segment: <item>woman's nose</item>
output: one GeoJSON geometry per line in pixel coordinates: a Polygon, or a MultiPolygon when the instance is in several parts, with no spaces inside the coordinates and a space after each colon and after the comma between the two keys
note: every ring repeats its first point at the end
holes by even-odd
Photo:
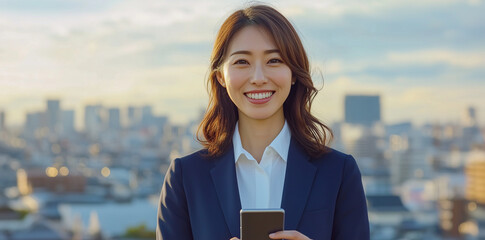
{"type": "Polygon", "coordinates": [[[267,82],[266,75],[265,77],[263,66],[260,64],[256,64],[254,68],[250,82],[250,83],[258,85],[263,84],[264,84],[267,82]]]}

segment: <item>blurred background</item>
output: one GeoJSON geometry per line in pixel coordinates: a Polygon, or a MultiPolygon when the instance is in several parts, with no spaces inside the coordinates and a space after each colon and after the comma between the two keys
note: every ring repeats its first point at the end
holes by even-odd
{"type": "MultiPolygon", "coordinates": [[[[205,83],[213,41],[220,25],[230,13],[249,4],[241,1],[167,1],[163,0],[131,1],[0,0],[0,240],[39,239],[154,239],[158,196],[169,161],[201,148],[193,136],[208,103],[205,83]]],[[[330,146],[354,155],[361,170],[368,203],[372,239],[485,239],[485,73],[485,2],[481,0],[407,0],[384,1],[332,0],[300,1],[261,1],[275,7],[288,17],[300,34],[311,61],[315,85],[321,90],[314,102],[313,113],[334,129],[335,139],[330,146]]]]}

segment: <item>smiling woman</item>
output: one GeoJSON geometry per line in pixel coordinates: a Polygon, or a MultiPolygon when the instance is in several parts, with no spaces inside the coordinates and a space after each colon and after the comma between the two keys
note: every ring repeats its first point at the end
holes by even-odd
{"type": "MultiPolygon", "coordinates": [[[[289,94],[292,81],[292,74],[290,68],[284,63],[280,54],[276,47],[272,38],[264,29],[256,26],[248,26],[236,33],[228,48],[229,57],[225,60],[221,70],[216,72],[218,82],[224,87],[226,87],[228,95],[237,108],[240,122],[253,121],[257,120],[262,121],[270,121],[283,127],[284,122],[283,105],[289,94]]],[[[262,155],[262,153],[256,155],[262,155]]]]}
{"type": "Polygon", "coordinates": [[[223,24],[216,39],[211,59],[211,70],[208,81],[210,96],[208,109],[199,129],[199,138],[205,149],[173,161],[166,175],[161,194],[158,215],[157,239],[237,239],[240,235],[239,213],[241,209],[259,209],[282,208],[285,213],[284,230],[268,234],[262,238],[281,239],[369,239],[369,229],[365,199],[359,170],[352,156],[344,154],[330,148],[326,145],[332,134],[330,129],[311,114],[312,100],[317,92],[312,82],[307,55],[296,32],[288,20],[273,8],[262,5],[256,5],[234,12],[223,24]]]}

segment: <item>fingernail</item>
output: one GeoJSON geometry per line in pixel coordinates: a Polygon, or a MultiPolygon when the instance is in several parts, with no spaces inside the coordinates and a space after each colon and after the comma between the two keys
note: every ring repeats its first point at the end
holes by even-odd
{"type": "Polygon", "coordinates": [[[269,237],[274,237],[275,235],[276,234],[273,233],[269,234],[269,237]]]}

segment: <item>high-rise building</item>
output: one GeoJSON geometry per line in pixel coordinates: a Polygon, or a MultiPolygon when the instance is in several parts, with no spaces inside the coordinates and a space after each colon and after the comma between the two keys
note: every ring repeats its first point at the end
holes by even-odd
{"type": "Polygon", "coordinates": [[[108,111],[108,126],[110,130],[119,130],[121,126],[120,121],[120,109],[118,108],[109,108],[108,111]]]}
{"type": "Polygon", "coordinates": [[[453,198],[451,199],[445,199],[439,200],[438,208],[439,210],[439,225],[442,231],[443,235],[451,239],[463,239],[462,233],[460,231],[460,226],[468,220],[467,202],[465,199],[459,198],[453,198]]]}
{"type": "Polygon", "coordinates": [[[127,110],[128,125],[130,128],[134,128],[138,126],[140,121],[140,113],[138,108],[134,106],[129,106],[127,110]]]}
{"type": "Polygon", "coordinates": [[[87,105],[86,107],[85,105],[84,125],[85,131],[89,136],[93,137],[97,137],[103,129],[103,125],[102,106],[100,105],[87,105]]]}
{"type": "Polygon", "coordinates": [[[346,123],[363,125],[370,126],[377,122],[381,121],[381,116],[380,95],[345,95],[345,121],[346,123]]]}
{"type": "Polygon", "coordinates": [[[475,108],[469,106],[466,110],[463,116],[463,128],[461,129],[462,135],[458,145],[461,149],[466,151],[470,150],[476,146],[482,146],[485,141],[483,136],[480,131],[480,127],[477,120],[475,108]]]}
{"type": "Polygon", "coordinates": [[[378,137],[374,130],[361,125],[347,124],[343,124],[340,129],[341,133],[341,139],[343,143],[346,152],[351,154],[358,159],[367,158],[378,159],[380,152],[378,148],[378,137]]]}
{"type": "Polygon", "coordinates": [[[51,99],[52,100],[47,100],[47,109],[46,114],[47,126],[51,134],[58,134],[60,131],[60,122],[61,114],[60,105],[60,101],[51,99]]]}
{"type": "Polygon", "coordinates": [[[63,135],[67,136],[72,135],[75,131],[74,123],[75,115],[75,111],[73,110],[62,110],[61,115],[61,131],[63,135]]]}
{"type": "Polygon", "coordinates": [[[6,127],[5,119],[5,115],[6,115],[4,111],[0,111],[0,130],[4,130],[6,127]]]}
{"type": "Polygon", "coordinates": [[[415,130],[411,129],[409,132],[400,134],[394,134],[389,137],[389,141],[390,147],[389,151],[391,176],[391,181],[394,186],[398,186],[411,179],[429,179],[433,176],[432,163],[433,151],[429,150],[432,148],[432,138],[424,134],[419,130],[415,130]]]}
{"type": "Polygon", "coordinates": [[[141,108],[141,124],[144,126],[148,126],[153,124],[153,118],[154,118],[152,114],[152,107],[148,105],[146,105],[141,108]]]}
{"type": "Polygon", "coordinates": [[[476,126],[477,124],[476,109],[473,107],[468,107],[464,112],[462,119],[463,124],[468,127],[471,126],[476,126]]]}
{"type": "MultiPolygon", "coordinates": [[[[36,133],[38,133],[38,130],[43,130],[46,125],[46,113],[44,112],[35,112],[31,113],[27,113],[26,118],[26,120],[24,128],[24,132],[27,136],[32,137],[36,136],[36,133]]],[[[43,132],[45,131],[41,131],[39,133],[43,132]]]]}
{"type": "Polygon", "coordinates": [[[466,198],[471,201],[474,201],[483,205],[485,205],[485,152],[480,152],[476,151],[471,153],[469,157],[468,162],[466,166],[467,186],[466,187],[466,198]]]}

